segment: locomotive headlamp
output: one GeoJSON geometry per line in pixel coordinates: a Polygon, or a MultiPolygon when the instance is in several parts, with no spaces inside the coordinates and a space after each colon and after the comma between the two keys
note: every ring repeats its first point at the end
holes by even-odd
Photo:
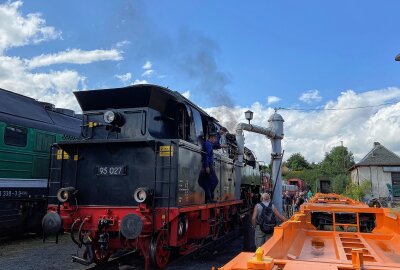
{"type": "Polygon", "coordinates": [[[103,117],[105,122],[109,124],[110,124],[114,121],[116,117],[114,116],[116,116],[114,112],[112,111],[109,111],[105,112],[103,117]]]}
{"type": "Polygon", "coordinates": [[[57,199],[62,203],[68,201],[69,198],[71,198],[71,196],[76,194],[77,191],[76,191],[74,187],[66,187],[58,190],[57,195],[57,199]]]}
{"type": "Polygon", "coordinates": [[[146,201],[150,196],[150,191],[146,188],[138,188],[134,191],[133,196],[134,200],[139,203],[142,203],[146,201]]]}
{"type": "Polygon", "coordinates": [[[121,114],[117,112],[110,111],[106,111],[103,116],[104,121],[108,124],[119,125],[117,126],[122,126],[123,122],[123,118],[121,114]]]}

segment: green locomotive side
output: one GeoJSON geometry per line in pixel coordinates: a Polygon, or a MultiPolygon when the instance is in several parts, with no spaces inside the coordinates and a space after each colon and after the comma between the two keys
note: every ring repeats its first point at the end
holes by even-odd
{"type": "Polygon", "coordinates": [[[47,201],[47,185],[49,169],[50,150],[51,144],[67,139],[64,135],[46,131],[35,128],[25,127],[0,121],[0,236],[10,235],[21,232],[40,232],[41,228],[41,220],[45,213],[47,201]]]}
{"type": "Polygon", "coordinates": [[[48,173],[50,145],[65,138],[62,134],[58,134],[37,129],[24,127],[3,122],[0,122],[0,179],[48,179],[48,173]]]}

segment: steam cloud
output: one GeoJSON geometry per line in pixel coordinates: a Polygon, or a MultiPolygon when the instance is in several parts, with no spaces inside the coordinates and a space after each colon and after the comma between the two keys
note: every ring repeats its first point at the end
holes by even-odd
{"type": "MultiPolygon", "coordinates": [[[[190,85],[194,85],[192,89],[189,88],[191,97],[195,99],[207,104],[206,107],[214,107],[214,110],[208,111],[218,119],[223,119],[222,125],[233,131],[238,121],[238,117],[229,109],[235,106],[228,89],[230,78],[226,73],[219,69],[216,59],[220,49],[217,43],[211,39],[198,32],[182,29],[177,37],[173,38],[162,31],[157,27],[156,23],[147,16],[145,2],[141,1],[126,1],[124,6],[117,18],[119,27],[127,29],[119,39],[130,39],[130,45],[134,54],[134,61],[142,63],[150,59],[157,59],[158,62],[162,61],[168,64],[173,72],[179,76],[175,75],[180,81],[188,81],[190,85]]],[[[127,57],[125,61],[130,61],[127,57]]]]}

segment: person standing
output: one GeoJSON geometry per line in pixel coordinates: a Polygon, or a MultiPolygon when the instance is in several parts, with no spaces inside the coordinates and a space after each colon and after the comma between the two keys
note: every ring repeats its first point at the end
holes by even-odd
{"type": "Polygon", "coordinates": [[[272,236],[273,232],[273,228],[276,224],[276,216],[282,221],[286,221],[288,219],[281,215],[272,203],[269,193],[263,193],[261,196],[261,202],[256,204],[254,208],[252,219],[252,224],[255,229],[255,241],[256,249],[262,245],[272,236]],[[272,225],[272,229],[266,230],[263,224],[268,223],[269,221],[272,225]],[[270,212],[273,214],[268,217],[268,212],[270,212]],[[268,218],[271,220],[264,220],[268,218]]]}
{"type": "Polygon", "coordinates": [[[291,215],[292,204],[292,200],[291,196],[290,196],[288,191],[285,191],[284,196],[283,194],[283,199],[284,211],[287,218],[289,218],[291,215]]]}
{"type": "Polygon", "coordinates": [[[310,188],[307,194],[308,200],[310,200],[313,194],[310,188]]]}
{"type": "Polygon", "coordinates": [[[214,149],[223,149],[228,148],[227,142],[226,135],[228,131],[225,127],[221,127],[216,133],[217,137],[216,142],[214,144],[214,149]]]}
{"type": "Polygon", "coordinates": [[[298,191],[297,190],[293,199],[293,204],[294,212],[298,212],[299,209],[297,207],[297,202],[300,196],[298,191]]]}
{"type": "Polygon", "coordinates": [[[199,180],[199,185],[204,189],[205,193],[205,203],[215,202],[214,199],[214,192],[217,185],[219,181],[216,175],[214,168],[214,162],[213,149],[215,144],[217,140],[217,134],[214,132],[210,132],[208,139],[203,143],[203,149],[204,153],[202,163],[203,161],[203,176],[199,180]]]}
{"type": "Polygon", "coordinates": [[[295,206],[295,207],[297,210],[298,211],[300,210],[300,206],[305,202],[304,195],[301,191],[299,195],[299,196],[296,201],[295,206]]]}

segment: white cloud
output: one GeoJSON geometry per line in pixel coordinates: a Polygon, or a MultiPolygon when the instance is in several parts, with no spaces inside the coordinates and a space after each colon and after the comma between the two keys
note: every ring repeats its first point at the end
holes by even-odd
{"type": "Polygon", "coordinates": [[[124,74],[120,74],[119,76],[119,74],[115,75],[115,77],[122,81],[124,83],[126,83],[131,80],[132,76],[132,74],[128,72],[129,73],[124,74]]]}
{"type": "MultiPolygon", "coordinates": [[[[377,141],[398,154],[400,153],[400,144],[398,144],[398,132],[400,128],[400,102],[380,107],[369,107],[362,109],[347,109],[348,108],[372,106],[400,100],[400,88],[389,88],[358,93],[350,90],[340,93],[336,100],[329,101],[325,104],[324,109],[344,109],[346,110],[328,110],[307,112],[285,110],[277,111],[284,117],[284,132],[285,136],[282,142],[286,160],[293,153],[300,152],[310,162],[320,162],[324,157],[325,152],[329,152],[334,146],[339,146],[341,140],[354,155],[357,162],[372,149],[372,142],[377,141]]],[[[259,103],[255,103],[249,108],[238,107],[230,108],[224,106],[205,109],[210,114],[220,121],[222,125],[227,126],[231,133],[235,132],[234,128],[238,122],[247,122],[244,117],[244,112],[249,109],[254,112],[253,124],[268,127],[268,119],[274,112],[272,108],[265,107],[259,103]]],[[[265,161],[270,162],[271,143],[264,136],[246,132],[245,144],[254,151],[259,159],[265,161]]]]}
{"type": "Polygon", "coordinates": [[[130,44],[130,41],[126,40],[118,42],[117,42],[115,46],[118,48],[123,47],[130,44]]]}
{"type": "Polygon", "coordinates": [[[27,61],[27,65],[30,69],[34,68],[58,64],[70,63],[71,64],[88,64],[93,62],[110,60],[113,61],[118,61],[123,59],[120,51],[114,49],[108,50],[99,50],[83,51],[79,49],[74,49],[52,54],[44,54],[35,57],[27,61]]]}
{"type": "Polygon", "coordinates": [[[309,104],[314,102],[318,102],[322,100],[322,98],[319,94],[319,91],[317,90],[310,90],[303,93],[302,94],[299,99],[301,101],[309,104]]]}
{"type": "Polygon", "coordinates": [[[190,90],[186,91],[182,93],[181,93],[185,98],[189,99],[190,97],[190,91],[188,91],[190,90]]]}
{"type": "Polygon", "coordinates": [[[282,99],[281,98],[274,96],[269,96],[268,95],[267,100],[268,105],[278,102],[282,99]]]}
{"type": "Polygon", "coordinates": [[[146,70],[153,68],[152,67],[152,63],[150,61],[146,61],[146,63],[141,67],[146,70]]]}
{"type": "Polygon", "coordinates": [[[137,79],[133,82],[133,85],[140,84],[147,84],[149,83],[145,80],[141,80],[137,79]]]}
{"type": "Polygon", "coordinates": [[[0,87],[9,90],[43,101],[50,102],[54,104],[58,107],[70,108],[79,111],[79,107],[72,93],[72,91],[85,87],[85,77],[73,70],[54,71],[38,73],[32,73],[27,70],[24,64],[24,61],[16,57],[0,56],[0,87]]]}
{"type": "Polygon", "coordinates": [[[19,9],[22,5],[22,1],[8,1],[5,3],[0,5],[0,56],[7,48],[22,46],[29,44],[36,44],[45,41],[62,37],[61,36],[61,32],[52,27],[46,26],[46,23],[39,13],[32,13],[28,14],[24,17],[20,12],[19,9]]]}
{"type": "Polygon", "coordinates": [[[142,74],[143,77],[149,77],[153,75],[154,71],[155,70],[149,69],[144,72],[142,74]]]}
{"type": "Polygon", "coordinates": [[[19,9],[22,5],[21,1],[7,2],[0,5],[0,87],[9,90],[43,101],[54,103],[58,107],[70,108],[80,112],[80,109],[72,92],[77,90],[86,88],[85,82],[86,78],[74,70],[63,68],[60,70],[53,70],[37,72],[31,71],[36,67],[43,67],[55,64],[67,63],[88,64],[96,61],[113,60],[118,60],[122,59],[121,53],[117,50],[100,50],[84,51],[77,49],[69,50],[47,55],[46,54],[34,57],[31,59],[24,59],[16,56],[12,57],[4,54],[8,48],[35,44],[53,39],[60,38],[60,32],[55,30],[53,27],[47,26],[45,21],[39,13],[23,15],[19,9]]]}

